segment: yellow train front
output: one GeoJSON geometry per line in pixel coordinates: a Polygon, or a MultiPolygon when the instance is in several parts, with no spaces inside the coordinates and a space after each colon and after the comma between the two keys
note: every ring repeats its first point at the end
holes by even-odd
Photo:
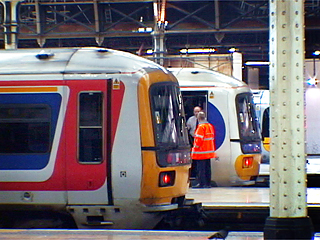
{"type": "Polygon", "coordinates": [[[177,81],[175,77],[157,64],[128,53],[102,48],[84,48],[74,49],[43,49],[6,50],[0,52],[0,193],[1,227],[26,228],[52,228],[59,227],[137,229],[145,229],[152,228],[161,220],[162,214],[169,210],[174,210],[183,205],[189,182],[190,156],[182,100],[177,81]]]}

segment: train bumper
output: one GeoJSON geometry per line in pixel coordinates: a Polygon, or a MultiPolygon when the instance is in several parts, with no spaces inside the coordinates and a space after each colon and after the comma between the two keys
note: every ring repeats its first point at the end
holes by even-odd
{"type": "Polygon", "coordinates": [[[182,208],[189,207],[194,204],[194,200],[192,199],[184,199],[183,202],[173,204],[159,205],[148,205],[144,206],[144,207],[143,211],[146,212],[151,212],[149,213],[155,212],[159,212],[175,210],[182,208]]]}
{"type": "Polygon", "coordinates": [[[149,213],[153,212],[157,212],[168,211],[178,209],[178,204],[172,204],[168,205],[154,205],[146,206],[143,208],[143,212],[149,212],[149,213]]]}

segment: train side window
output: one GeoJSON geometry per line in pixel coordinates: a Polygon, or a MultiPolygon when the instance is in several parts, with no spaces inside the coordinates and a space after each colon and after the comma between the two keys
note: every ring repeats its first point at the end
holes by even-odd
{"type": "Polygon", "coordinates": [[[103,96],[101,92],[82,92],[79,96],[79,162],[84,163],[99,163],[103,160],[102,153],[103,140],[102,135],[103,104],[103,96]]]}
{"type": "Polygon", "coordinates": [[[50,148],[51,108],[46,104],[0,104],[0,153],[5,154],[12,154],[17,153],[21,154],[44,153],[48,152],[50,148]]]}

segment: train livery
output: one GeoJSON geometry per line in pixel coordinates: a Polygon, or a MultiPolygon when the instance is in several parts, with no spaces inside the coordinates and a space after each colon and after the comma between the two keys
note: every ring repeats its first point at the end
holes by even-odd
{"type": "Polygon", "coordinates": [[[103,48],[59,48],[55,49],[0,50],[0,226],[18,228],[50,228],[57,227],[137,229],[153,228],[166,211],[177,209],[183,205],[188,188],[191,162],[182,98],[177,80],[170,72],[155,63],[129,53],[103,48]]]}
{"type": "Polygon", "coordinates": [[[212,180],[218,186],[237,186],[250,185],[254,184],[259,172],[261,157],[261,137],[257,118],[253,102],[253,97],[250,88],[243,82],[229,76],[214,71],[194,68],[171,68],[170,70],[178,79],[182,95],[184,100],[185,110],[187,118],[193,115],[193,108],[198,105],[206,112],[208,121],[215,126],[216,134],[215,138],[216,144],[216,151],[218,158],[211,159],[212,173],[212,180]]]}

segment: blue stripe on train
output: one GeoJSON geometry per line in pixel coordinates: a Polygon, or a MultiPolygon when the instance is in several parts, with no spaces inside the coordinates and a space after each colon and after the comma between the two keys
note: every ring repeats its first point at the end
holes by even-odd
{"type": "Polygon", "coordinates": [[[50,145],[49,152],[41,154],[37,153],[37,154],[28,153],[28,154],[0,154],[0,170],[37,170],[42,169],[48,165],[52,145],[53,137],[54,137],[61,103],[61,95],[57,93],[30,93],[28,94],[0,94],[0,103],[3,104],[48,104],[51,108],[51,120],[50,145]]]}
{"type": "Polygon", "coordinates": [[[216,143],[216,149],[217,149],[223,144],[226,134],[226,126],[223,117],[220,112],[212,103],[208,102],[208,122],[214,125],[216,133],[215,139],[216,143]]]}

